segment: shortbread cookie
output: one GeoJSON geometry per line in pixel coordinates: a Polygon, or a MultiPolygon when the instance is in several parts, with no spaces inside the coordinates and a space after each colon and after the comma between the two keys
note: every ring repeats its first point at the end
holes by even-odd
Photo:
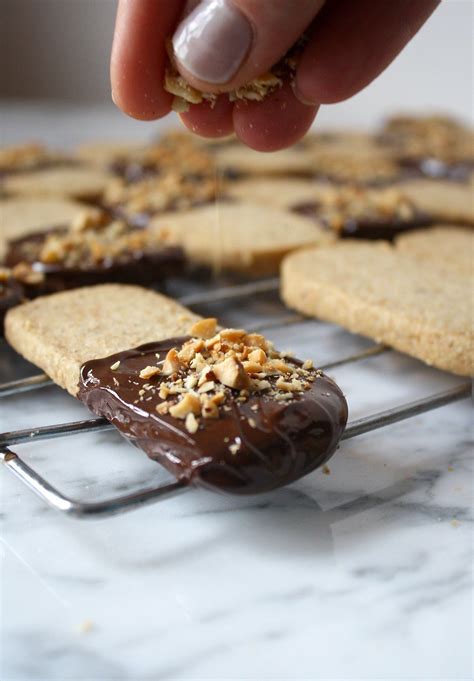
{"type": "Polygon", "coordinates": [[[244,201],[248,201],[283,209],[287,209],[295,205],[306,204],[315,200],[318,189],[317,183],[311,180],[302,178],[266,177],[252,177],[229,183],[224,190],[225,195],[244,201]]]}
{"type": "Polygon", "coordinates": [[[402,182],[397,185],[398,190],[411,200],[419,210],[429,214],[438,222],[450,222],[470,225],[474,225],[474,199],[472,187],[469,183],[461,183],[445,180],[423,179],[415,179],[402,182]]]}
{"type": "Polygon", "coordinates": [[[167,214],[154,218],[149,227],[157,232],[164,243],[181,246],[192,263],[237,272],[249,273],[256,275],[275,273],[283,257],[288,253],[298,248],[327,242],[333,237],[305,218],[285,211],[257,204],[236,202],[199,207],[188,211],[174,214],[167,214]]]}
{"type": "Polygon", "coordinates": [[[130,222],[142,226],[147,225],[151,216],[168,211],[181,211],[195,205],[213,202],[216,197],[223,189],[214,174],[208,176],[196,178],[178,170],[168,170],[167,172],[159,173],[132,183],[119,180],[110,183],[104,197],[104,204],[114,213],[125,218],[130,222]]]}
{"type": "Polygon", "coordinates": [[[200,318],[174,301],[157,293],[135,286],[107,284],[99,286],[87,287],[39,298],[7,313],[5,334],[8,341],[20,354],[47,373],[55,382],[73,395],[77,394],[80,368],[85,361],[102,357],[150,342],[186,334],[190,325],[200,318]]]}
{"type": "Polygon", "coordinates": [[[99,210],[66,199],[56,198],[31,198],[24,197],[0,200],[0,260],[4,257],[7,241],[22,237],[65,225],[75,220],[81,216],[95,216],[99,214],[99,210]]]}
{"type": "Polygon", "coordinates": [[[111,164],[127,162],[130,159],[134,159],[142,154],[143,148],[143,144],[130,142],[110,141],[92,141],[79,145],[76,149],[76,153],[77,157],[84,161],[101,166],[109,167],[111,164]]]}
{"type": "Polygon", "coordinates": [[[313,219],[341,237],[354,237],[368,239],[392,239],[400,232],[432,223],[431,216],[419,210],[409,198],[395,186],[391,187],[367,187],[352,184],[338,185],[319,184],[315,183],[313,187],[313,196],[311,200],[293,205],[289,207],[295,212],[313,219]]]}
{"type": "Polygon", "coordinates": [[[314,176],[321,178],[326,178],[334,182],[356,182],[366,184],[379,184],[395,180],[400,176],[401,170],[396,160],[390,152],[382,147],[354,141],[346,143],[338,140],[336,135],[334,140],[330,143],[315,145],[313,151],[312,167],[314,176]]]}
{"type": "Polygon", "coordinates": [[[42,278],[28,293],[32,297],[87,285],[112,282],[151,285],[182,271],[184,267],[184,255],[181,248],[163,245],[156,234],[144,229],[133,228],[121,220],[111,220],[105,213],[97,216],[82,216],[66,228],[56,229],[9,242],[4,259],[7,266],[16,268],[26,265],[42,278]]]}
{"type": "Polygon", "coordinates": [[[61,163],[66,162],[70,159],[64,155],[51,150],[40,144],[32,142],[30,143],[6,146],[0,149],[0,174],[6,174],[21,171],[25,171],[39,168],[43,168],[55,163],[61,163]]]}
{"type": "Polygon", "coordinates": [[[126,437],[183,482],[200,484],[211,489],[239,494],[263,492],[292,482],[323,464],[335,451],[347,421],[347,404],[338,386],[308,362],[303,362],[278,352],[263,336],[236,329],[218,329],[216,319],[199,319],[173,301],[154,293],[136,288],[103,286],[51,296],[8,312],[6,324],[8,339],[17,350],[48,372],[55,381],[66,387],[97,415],[107,418],[126,437]]]}
{"type": "Polygon", "coordinates": [[[228,144],[216,149],[215,156],[218,172],[227,176],[234,177],[249,175],[267,175],[304,176],[308,177],[313,175],[315,166],[313,154],[304,147],[295,146],[291,148],[275,152],[263,153],[250,149],[241,144],[228,144]]]}
{"type": "Polygon", "coordinates": [[[74,165],[56,166],[29,172],[24,172],[8,175],[3,179],[2,188],[5,194],[20,196],[63,197],[82,199],[99,199],[113,176],[106,171],[98,168],[78,164],[74,165]]]}
{"type": "Polygon", "coordinates": [[[282,297],[286,304],[306,314],[339,324],[352,332],[371,337],[438,368],[462,375],[472,375],[474,368],[471,290],[464,278],[422,263],[397,251],[387,244],[370,244],[348,240],[327,248],[302,250],[287,257],[282,266],[282,297]]]}
{"type": "Polygon", "coordinates": [[[415,159],[432,158],[449,164],[474,160],[474,138],[472,130],[458,121],[449,117],[436,115],[426,116],[398,115],[390,118],[386,123],[381,133],[381,141],[393,147],[398,156],[408,159],[415,159]]]}
{"type": "Polygon", "coordinates": [[[448,270],[468,278],[474,276],[474,232],[468,229],[444,225],[425,230],[417,230],[407,234],[399,236],[396,241],[396,248],[404,254],[414,258],[423,263],[432,264],[442,269],[448,270]]]}

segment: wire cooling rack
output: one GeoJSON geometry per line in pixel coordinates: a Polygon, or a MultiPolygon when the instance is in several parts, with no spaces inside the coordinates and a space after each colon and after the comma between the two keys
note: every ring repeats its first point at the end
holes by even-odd
{"type": "MultiPolygon", "coordinates": [[[[91,418],[84,420],[0,433],[0,459],[6,468],[26,485],[46,503],[57,510],[78,518],[91,518],[118,514],[134,508],[168,498],[189,489],[188,485],[180,480],[97,502],[83,501],[70,498],[54,487],[10,448],[15,445],[97,431],[110,430],[114,427],[103,418],[91,418]]],[[[349,421],[341,440],[346,440],[468,397],[471,392],[471,382],[465,382],[460,385],[359,419],[349,421]]],[[[229,307],[261,295],[272,295],[276,300],[279,287],[279,279],[273,278],[245,283],[227,285],[209,284],[203,290],[179,297],[182,304],[199,312],[209,304],[222,303],[229,307]]],[[[43,389],[53,383],[45,374],[39,373],[0,384],[0,398],[6,398],[30,391],[43,389]]],[[[284,330],[306,320],[310,323],[318,324],[315,320],[308,320],[303,315],[291,313],[277,303],[277,311],[260,324],[252,324],[252,331],[284,330]]],[[[327,371],[341,366],[354,364],[390,352],[390,348],[380,344],[373,344],[364,350],[338,358],[318,367],[327,371]]]]}

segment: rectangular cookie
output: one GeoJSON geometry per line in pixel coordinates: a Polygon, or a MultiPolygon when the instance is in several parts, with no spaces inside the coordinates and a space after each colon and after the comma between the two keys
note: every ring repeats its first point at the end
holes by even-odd
{"type": "Polygon", "coordinates": [[[284,261],[282,267],[281,295],[287,305],[305,314],[338,324],[352,332],[371,337],[436,367],[459,375],[472,375],[474,368],[473,347],[472,282],[453,273],[449,274],[433,265],[422,263],[383,243],[344,241],[330,247],[303,250],[290,255],[284,261]]]}
{"type": "Polygon", "coordinates": [[[181,246],[192,263],[241,273],[260,275],[276,273],[283,257],[293,250],[306,246],[313,246],[330,241],[333,237],[304,217],[271,207],[249,202],[239,202],[231,203],[223,202],[218,204],[197,207],[185,212],[164,214],[156,217],[151,221],[150,229],[156,230],[165,244],[181,246]]]}
{"type": "Polygon", "coordinates": [[[5,322],[5,335],[8,342],[29,361],[41,368],[56,383],[73,395],[77,393],[80,368],[85,361],[102,357],[146,343],[186,333],[188,326],[200,318],[175,301],[152,291],[135,286],[112,284],[106,284],[99,286],[92,286],[43,297],[10,310],[7,314],[5,322]]]}
{"type": "Polygon", "coordinates": [[[183,482],[200,484],[211,489],[239,494],[263,492],[292,482],[323,464],[336,450],[347,420],[347,404],[338,386],[309,362],[302,362],[277,351],[263,336],[240,329],[218,329],[216,319],[201,319],[170,299],[137,287],[108,285],[58,294],[29,303],[8,313],[6,323],[8,340],[19,352],[42,368],[57,382],[79,398],[92,412],[109,420],[126,437],[183,482]]]}
{"type": "Polygon", "coordinates": [[[400,236],[395,240],[396,248],[405,255],[412,257],[422,263],[431,264],[469,279],[474,276],[474,234],[472,230],[453,226],[441,225],[425,230],[417,230],[400,236]]]}

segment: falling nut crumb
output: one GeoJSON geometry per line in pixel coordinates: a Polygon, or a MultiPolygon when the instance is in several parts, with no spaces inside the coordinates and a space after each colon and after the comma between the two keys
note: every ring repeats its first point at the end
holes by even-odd
{"type": "Polygon", "coordinates": [[[80,634],[84,634],[88,633],[93,630],[94,626],[94,622],[90,619],[85,619],[78,625],[77,629],[80,634]]]}
{"type": "Polygon", "coordinates": [[[120,366],[120,360],[118,360],[110,366],[110,368],[112,371],[116,371],[120,366]]]}

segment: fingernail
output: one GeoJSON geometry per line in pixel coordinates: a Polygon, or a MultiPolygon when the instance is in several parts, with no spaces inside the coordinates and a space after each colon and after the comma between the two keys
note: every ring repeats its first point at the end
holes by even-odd
{"type": "Polygon", "coordinates": [[[292,89],[295,96],[301,103],[307,106],[313,106],[311,107],[317,106],[318,102],[311,101],[304,97],[300,91],[298,87],[296,79],[292,82],[292,89]]]}
{"type": "Polygon", "coordinates": [[[225,84],[235,75],[251,47],[253,36],[252,26],[248,20],[233,4],[230,0],[205,0],[196,7],[177,28],[173,38],[173,45],[176,57],[180,64],[195,77],[206,82],[216,84],[225,84]]]}

